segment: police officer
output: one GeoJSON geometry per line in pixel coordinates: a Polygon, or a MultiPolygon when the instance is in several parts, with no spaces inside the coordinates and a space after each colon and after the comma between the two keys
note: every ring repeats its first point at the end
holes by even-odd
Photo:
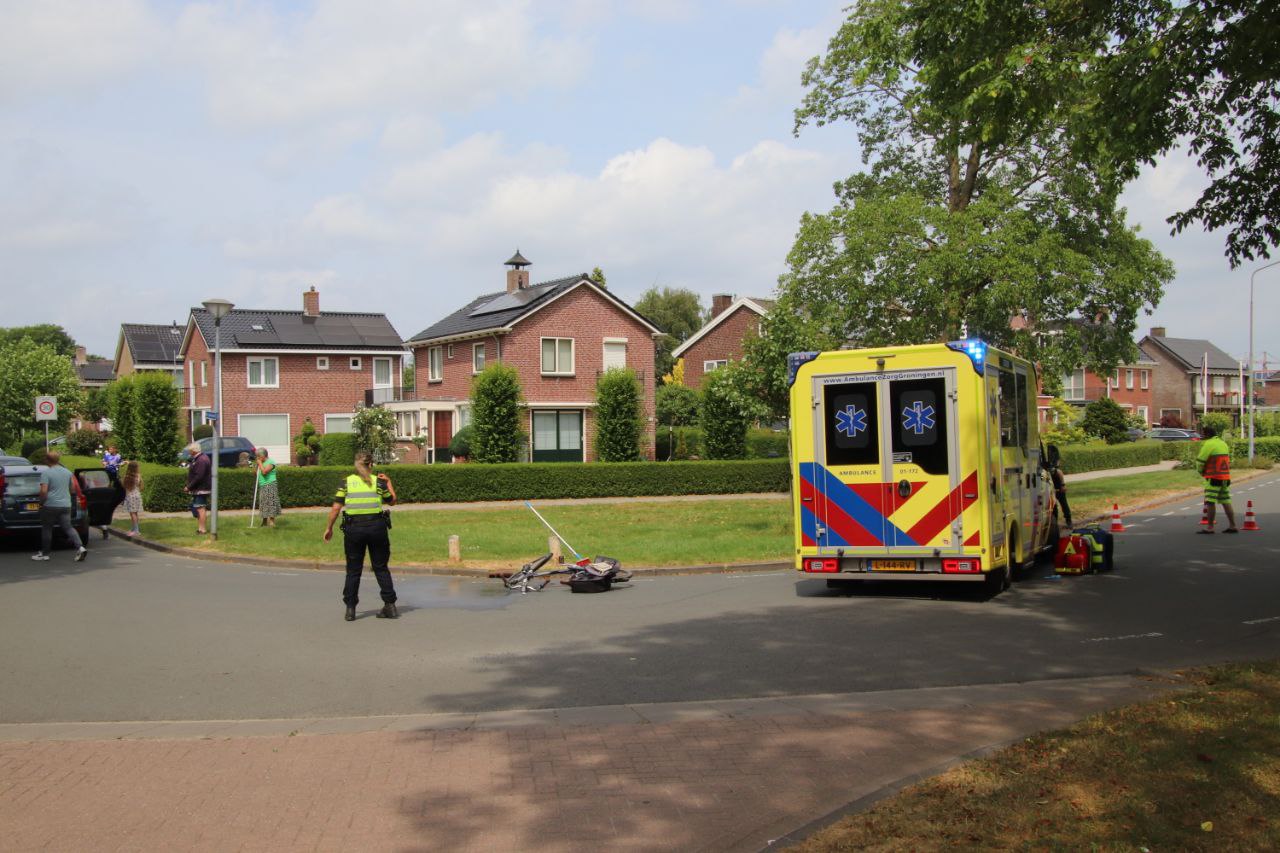
{"type": "Polygon", "coordinates": [[[360,451],[355,458],[356,473],[348,476],[342,486],[336,492],[323,536],[325,542],[331,541],[334,522],[341,512],[346,562],[346,576],[343,594],[346,621],[354,621],[365,552],[367,548],[372,569],[377,580],[384,606],[376,615],[380,618],[395,619],[399,616],[396,604],[397,598],[388,565],[390,555],[389,528],[389,514],[383,507],[395,504],[396,494],[390,478],[381,473],[375,478],[372,472],[373,459],[368,451],[360,451]]]}

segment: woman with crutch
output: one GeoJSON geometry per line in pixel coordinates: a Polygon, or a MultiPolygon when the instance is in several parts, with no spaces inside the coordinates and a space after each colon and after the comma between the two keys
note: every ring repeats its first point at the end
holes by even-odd
{"type": "Polygon", "coordinates": [[[267,527],[274,527],[276,518],[281,511],[277,480],[276,463],[269,458],[266,448],[260,447],[255,450],[256,492],[257,502],[261,518],[267,527]]]}
{"type": "Polygon", "coordinates": [[[366,549],[385,606],[376,614],[378,618],[396,619],[399,615],[396,605],[397,597],[388,565],[390,554],[390,513],[383,508],[395,504],[396,493],[389,477],[381,472],[375,477],[372,472],[373,460],[369,451],[358,451],[354,461],[356,473],[348,476],[335,495],[323,537],[324,542],[331,541],[334,522],[341,512],[346,564],[346,576],[343,593],[346,621],[355,621],[359,586],[366,549]]]}

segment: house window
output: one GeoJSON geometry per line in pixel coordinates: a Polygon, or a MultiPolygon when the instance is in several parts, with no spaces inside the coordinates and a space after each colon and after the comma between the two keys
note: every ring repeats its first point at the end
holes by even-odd
{"type": "Polygon", "coordinates": [[[278,359],[274,357],[266,357],[262,358],[248,358],[248,388],[279,388],[278,373],[278,359]]]}
{"type": "Polygon", "coordinates": [[[1116,368],[1108,379],[1108,384],[1113,388],[1120,388],[1120,379],[1119,368],[1116,368]]]}
{"type": "Polygon", "coordinates": [[[470,405],[460,405],[457,410],[457,421],[459,430],[471,423],[472,419],[472,413],[470,405]]]}
{"type": "Polygon", "coordinates": [[[442,347],[437,346],[429,348],[428,353],[428,380],[432,382],[442,381],[443,377],[443,366],[442,362],[443,352],[442,347]]]}
{"type": "Polygon", "coordinates": [[[473,374],[477,374],[484,370],[485,366],[485,360],[486,356],[484,343],[473,344],[473,363],[472,370],[473,374]]]}
{"type": "Polygon", "coordinates": [[[578,462],[583,461],[583,413],[579,411],[533,411],[532,416],[532,461],[539,462],[573,461],[578,462]]]}
{"type": "Polygon", "coordinates": [[[1085,398],[1085,371],[1082,369],[1078,369],[1069,374],[1063,376],[1062,383],[1062,389],[1063,399],[1067,401],[1083,401],[1085,398]]]}
{"type": "Polygon", "coordinates": [[[396,429],[397,437],[403,439],[411,439],[417,437],[419,433],[419,413],[416,411],[401,411],[396,413],[396,429]]]}
{"type": "Polygon", "coordinates": [[[712,372],[720,368],[727,366],[729,360],[725,359],[721,359],[717,360],[707,360],[703,362],[703,372],[706,373],[712,372]]]}
{"type": "Polygon", "coordinates": [[[373,384],[375,388],[389,388],[393,386],[392,367],[392,359],[388,358],[373,358],[373,384]]]}
{"type": "Polygon", "coordinates": [[[454,345],[448,343],[447,348],[446,356],[450,359],[454,358],[454,345]]]}
{"type": "Polygon", "coordinates": [[[323,371],[328,370],[330,366],[328,357],[316,357],[316,368],[323,371]]]}
{"type": "Polygon", "coordinates": [[[1140,386],[1142,390],[1149,390],[1149,382],[1150,370],[1142,370],[1140,377],[1140,386]]]}
{"type": "Polygon", "coordinates": [[[207,387],[207,372],[208,362],[206,360],[200,362],[200,383],[201,387],[207,387]]]}
{"type": "Polygon", "coordinates": [[[1146,406],[1137,406],[1136,411],[1137,416],[1142,422],[1145,427],[1150,424],[1149,417],[1149,408],[1146,406]]]}
{"type": "Polygon", "coordinates": [[[1126,369],[1125,380],[1125,385],[1126,389],[1131,390],[1134,388],[1134,369],[1126,369]]]}
{"type": "Polygon", "coordinates": [[[626,340],[606,339],[603,343],[603,369],[626,368],[627,345],[626,340]]]}
{"type": "Polygon", "coordinates": [[[574,375],[574,340],[570,338],[541,338],[541,372],[545,375],[574,375]]]}
{"type": "Polygon", "coordinates": [[[362,370],[362,359],[359,357],[351,357],[349,361],[349,369],[354,370],[362,370]]]}
{"type": "Polygon", "coordinates": [[[324,431],[326,434],[331,433],[349,433],[353,432],[352,419],[352,414],[348,413],[344,414],[326,414],[324,417],[324,431]]]}

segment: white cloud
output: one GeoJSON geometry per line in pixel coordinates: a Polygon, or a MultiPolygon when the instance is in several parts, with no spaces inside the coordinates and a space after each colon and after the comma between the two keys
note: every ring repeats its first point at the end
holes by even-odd
{"type": "Polygon", "coordinates": [[[354,0],[319,0],[309,15],[278,14],[264,6],[239,3],[207,3],[185,9],[176,28],[184,51],[206,65],[213,115],[225,124],[240,127],[283,126],[312,123],[337,116],[403,109],[465,111],[490,102],[500,94],[566,84],[582,73],[585,51],[580,43],[536,34],[529,1],[509,0],[479,5],[460,0],[423,3],[412,0],[382,0],[376,4],[354,0]]]}
{"type": "Polygon", "coordinates": [[[162,26],[151,16],[143,0],[94,0],[88,3],[71,0],[16,0],[3,4],[0,15],[0,99],[10,100],[61,90],[78,91],[99,88],[143,64],[162,42],[162,26]]]}
{"type": "Polygon", "coordinates": [[[832,28],[821,26],[802,30],[784,29],[777,32],[759,60],[758,79],[754,85],[741,86],[729,105],[734,109],[755,109],[763,105],[781,105],[792,107],[800,103],[803,93],[801,75],[809,59],[820,54],[825,50],[832,28]]]}

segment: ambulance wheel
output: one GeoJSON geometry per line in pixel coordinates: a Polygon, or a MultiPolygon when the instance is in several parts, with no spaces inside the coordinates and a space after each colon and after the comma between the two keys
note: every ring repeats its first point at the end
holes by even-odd
{"type": "Polygon", "coordinates": [[[988,592],[993,596],[998,594],[1010,588],[1011,584],[1009,576],[1009,568],[1007,567],[992,571],[986,576],[985,583],[988,592]]]}

